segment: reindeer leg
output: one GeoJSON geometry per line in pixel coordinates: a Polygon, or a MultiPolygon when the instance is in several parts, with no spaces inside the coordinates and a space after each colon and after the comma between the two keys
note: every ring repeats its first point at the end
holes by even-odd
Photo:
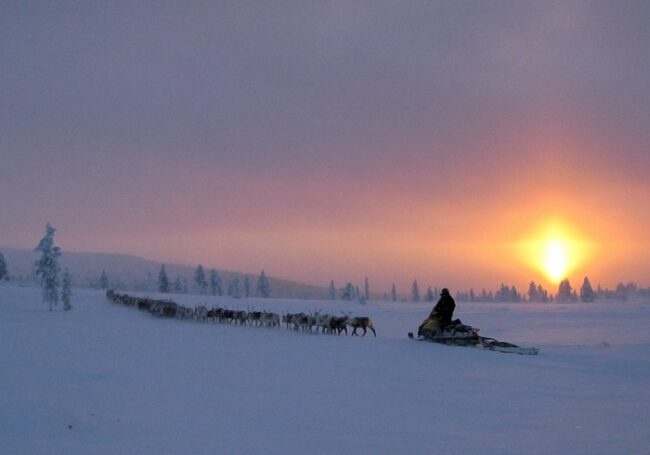
{"type": "Polygon", "coordinates": [[[376,333],[374,328],[373,327],[369,327],[370,329],[371,330],[372,330],[374,337],[376,337],[376,333]]]}

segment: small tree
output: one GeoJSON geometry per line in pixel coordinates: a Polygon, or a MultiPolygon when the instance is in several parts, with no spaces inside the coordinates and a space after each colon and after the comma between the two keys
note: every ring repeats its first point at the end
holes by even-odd
{"type": "Polygon", "coordinates": [[[269,281],[265,274],[263,269],[257,281],[256,291],[256,295],[260,296],[264,298],[269,298],[271,294],[271,289],[269,281]]]}
{"type": "Polygon", "coordinates": [[[529,284],[528,293],[528,298],[530,302],[538,302],[539,298],[537,286],[535,282],[531,281],[529,284]]]}
{"type": "Polygon", "coordinates": [[[184,289],[183,283],[180,277],[181,276],[176,276],[172,286],[174,292],[177,293],[183,293],[184,289]]]}
{"type": "Polygon", "coordinates": [[[431,303],[435,300],[435,297],[432,289],[431,286],[429,286],[425,295],[425,300],[426,302],[431,303]]]}
{"type": "Polygon", "coordinates": [[[392,302],[396,302],[397,300],[397,293],[395,284],[393,283],[391,291],[391,298],[392,302]]]}
{"type": "Polygon", "coordinates": [[[508,301],[515,302],[520,302],[522,299],[521,294],[519,294],[519,293],[514,285],[512,285],[510,289],[510,300],[508,301]]]}
{"type": "Polygon", "coordinates": [[[413,283],[412,286],[412,298],[413,302],[420,302],[420,297],[419,286],[416,279],[413,283]]]}
{"type": "Polygon", "coordinates": [[[54,246],[54,234],[56,229],[48,223],[46,225],[46,233],[35,249],[36,252],[40,252],[41,256],[34,266],[34,273],[39,280],[42,291],[43,299],[49,306],[50,311],[58,304],[60,283],[59,278],[60,267],[58,262],[61,252],[59,247],[54,246]]]}
{"type": "Polygon", "coordinates": [[[203,266],[200,263],[195,270],[194,278],[198,291],[202,294],[206,293],[208,284],[207,283],[205,273],[203,266]]]}
{"type": "Polygon", "coordinates": [[[230,282],[228,288],[228,294],[233,297],[238,299],[241,298],[241,293],[239,279],[238,277],[233,277],[230,282]]]}
{"type": "Polygon", "coordinates": [[[244,292],[245,298],[249,298],[251,294],[251,285],[250,278],[247,274],[244,279],[244,292]]]}
{"type": "Polygon", "coordinates": [[[495,292],[494,300],[498,302],[521,302],[521,296],[514,285],[510,286],[502,283],[499,289],[495,292]]]}
{"type": "Polygon", "coordinates": [[[595,293],[588,278],[589,277],[585,277],[582,285],[580,291],[580,300],[584,302],[593,302],[595,299],[595,293]]]}
{"type": "Polygon", "coordinates": [[[544,289],[541,285],[542,284],[538,284],[537,289],[537,295],[538,301],[543,302],[548,302],[549,300],[549,296],[548,291],[544,289]]]}
{"type": "Polygon", "coordinates": [[[67,269],[65,270],[62,281],[61,302],[62,300],[64,312],[72,309],[71,301],[72,293],[71,289],[72,281],[71,277],[67,269]]]}
{"type": "Polygon", "coordinates": [[[6,262],[4,255],[0,251],[0,281],[8,281],[9,279],[9,275],[6,262]]]}
{"type": "Polygon", "coordinates": [[[341,299],[344,300],[349,301],[354,299],[355,295],[355,289],[352,283],[348,282],[343,289],[341,296],[341,299]]]}
{"type": "Polygon", "coordinates": [[[370,299],[370,294],[369,281],[367,276],[366,275],[364,282],[364,297],[366,301],[370,299]]]}
{"type": "Polygon", "coordinates": [[[557,291],[556,301],[561,302],[570,302],[574,300],[574,293],[570,283],[568,279],[563,279],[560,283],[558,287],[558,293],[557,291]]]}
{"type": "Polygon", "coordinates": [[[330,300],[336,300],[336,290],[335,285],[333,279],[330,283],[328,291],[328,296],[330,300]]]}
{"type": "Polygon", "coordinates": [[[100,288],[105,290],[108,289],[109,285],[109,279],[104,269],[100,277],[100,288]]]}
{"type": "Polygon", "coordinates": [[[223,294],[222,286],[222,282],[221,278],[219,274],[215,269],[211,269],[210,272],[210,280],[209,278],[210,291],[211,295],[220,296],[223,294]]]}
{"type": "Polygon", "coordinates": [[[170,283],[164,264],[162,264],[159,272],[158,281],[158,291],[161,293],[169,293],[170,291],[170,283]]]}

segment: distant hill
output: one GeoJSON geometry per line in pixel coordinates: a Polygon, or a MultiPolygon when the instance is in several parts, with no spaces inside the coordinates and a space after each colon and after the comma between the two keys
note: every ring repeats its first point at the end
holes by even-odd
{"type": "MultiPolygon", "coordinates": [[[[162,263],[130,255],[99,253],[82,253],[63,251],[60,262],[61,268],[68,268],[75,286],[96,288],[100,287],[100,276],[104,270],[109,278],[110,287],[117,290],[146,291],[156,291],[158,274],[162,263]]],[[[12,281],[32,282],[32,266],[39,256],[32,250],[0,247],[0,251],[4,254],[12,281]]],[[[321,299],[327,296],[327,288],[320,287],[269,276],[272,293],[272,297],[287,298],[321,299]]],[[[171,282],[177,277],[187,282],[191,294],[194,283],[193,279],[195,267],[177,264],[165,263],[166,272],[171,282]]],[[[221,278],[225,292],[230,281],[235,277],[239,278],[241,290],[246,276],[250,279],[252,291],[254,293],[258,275],[224,270],[217,270],[221,278]]],[[[210,268],[204,265],[207,274],[210,268]]]]}

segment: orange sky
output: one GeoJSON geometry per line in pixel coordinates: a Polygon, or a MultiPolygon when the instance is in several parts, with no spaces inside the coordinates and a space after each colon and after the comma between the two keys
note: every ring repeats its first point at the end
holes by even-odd
{"type": "Polygon", "coordinates": [[[393,282],[406,294],[414,278],[422,285],[496,289],[502,281],[524,289],[531,279],[555,289],[541,269],[543,252],[522,253],[522,245],[542,241],[550,224],[560,225],[571,252],[567,274],[576,288],[587,274],[594,283],[613,288],[621,280],[650,285],[650,102],[649,6],[647,2],[411,2],[403,3],[311,2],[292,7],[274,2],[255,6],[240,3],[170,4],[161,9],[145,3],[110,3],[98,11],[91,3],[73,11],[54,3],[37,8],[17,1],[1,9],[0,48],[0,246],[33,248],[48,221],[58,228],[57,239],[64,250],[130,253],[158,260],[267,274],[323,285],[369,279],[374,291],[388,291],[393,282]]]}

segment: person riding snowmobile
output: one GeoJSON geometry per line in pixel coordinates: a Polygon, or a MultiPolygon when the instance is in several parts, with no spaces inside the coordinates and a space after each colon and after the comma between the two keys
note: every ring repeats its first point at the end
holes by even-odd
{"type": "Polygon", "coordinates": [[[429,337],[435,335],[438,331],[442,331],[446,326],[451,325],[453,313],[455,309],[455,302],[448,289],[444,287],[441,292],[439,300],[432,310],[429,316],[418,328],[418,336],[425,336],[429,337]]]}
{"type": "Polygon", "coordinates": [[[442,329],[451,323],[454,310],[456,306],[455,302],[448,289],[444,287],[441,291],[440,298],[436,305],[434,307],[430,315],[430,317],[437,315],[440,325],[442,329]]]}
{"type": "Polygon", "coordinates": [[[417,339],[412,332],[408,332],[408,338],[420,341],[428,341],[447,345],[482,348],[494,351],[531,355],[538,355],[539,348],[527,348],[479,335],[479,329],[464,324],[458,319],[452,320],[456,304],[447,288],[443,288],[439,300],[426,320],[418,327],[417,339]]]}

